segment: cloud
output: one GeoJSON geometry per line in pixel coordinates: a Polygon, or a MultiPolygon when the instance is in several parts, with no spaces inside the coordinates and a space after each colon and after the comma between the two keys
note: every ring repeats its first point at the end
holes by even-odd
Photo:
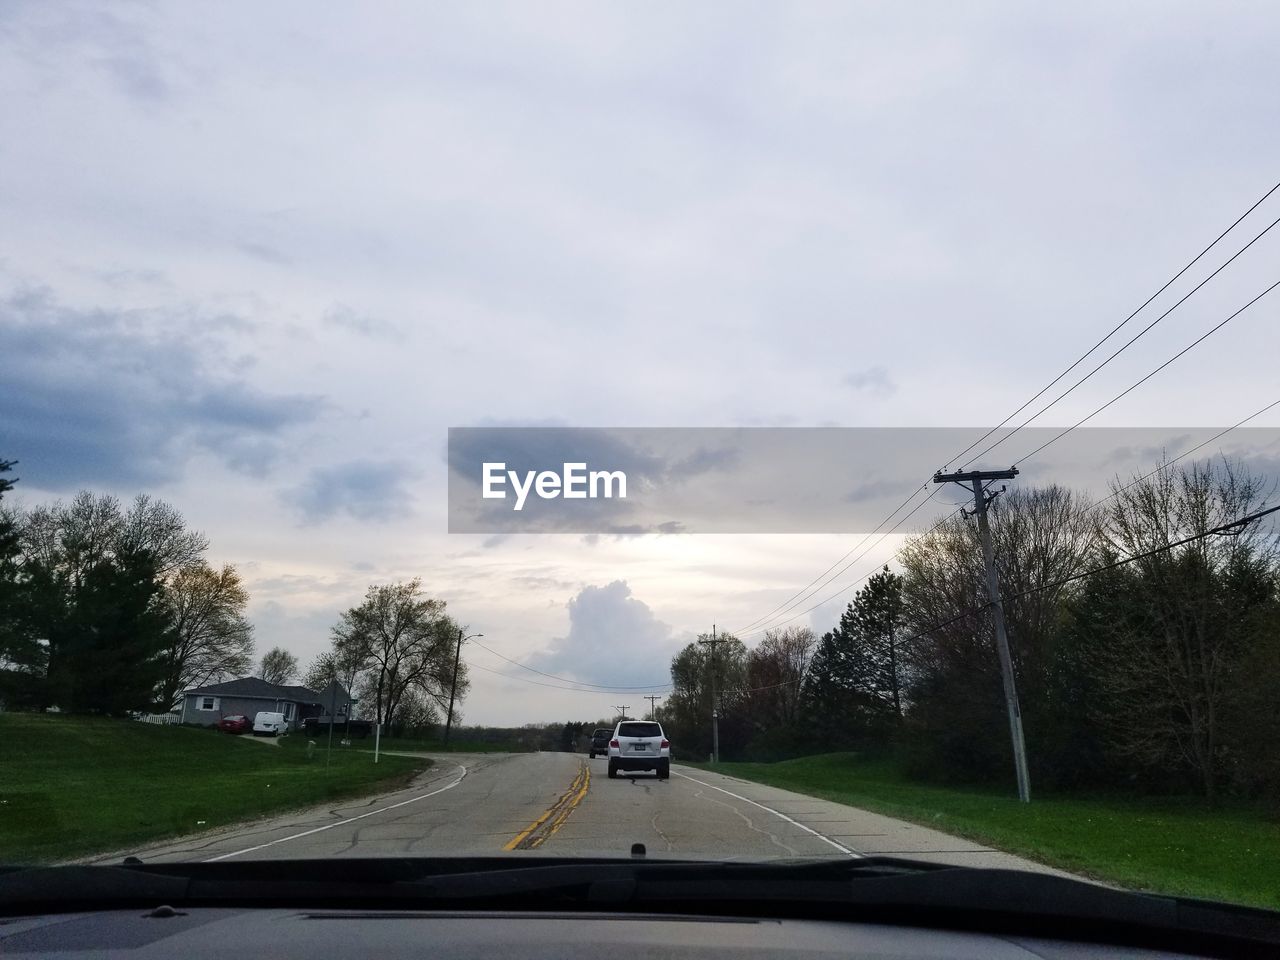
{"type": "Polygon", "coordinates": [[[669,682],[669,664],[680,645],[669,625],[659,620],[645,603],[635,598],[626,581],[618,580],[602,586],[585,586],[568,604],[570,627],[568,635],[554,640],[550,649],[530,657],[527,664],[546,672],[595,684],[631,687],[669,682]]]}
{"type": "Polygon", "coordinates": [[[291,266],[293,262],[292,258],[273,247],[261,243],[250,241],[239,241],[234,244],[237,249],[252,257],[277,266],[291,266]]]}
{"type": "Polygon", "coordinates": [[[323,317],[323,322],[327,325],[353,332],[365,337],[380,339],[398,339],[402,333],[395,324],[366,314],[360,313],[345,304],[340,303],[333,306],[323,317]]]}
{"type": "Polygon", "coordinates": [[[877,365],[848,374],[843,379],[844,384],[859,392],[878,398],[887,398],[897,392],[897,385],[890,379],[888,371],[884,366],[877,365]]]}
{"type": "Polygon", "coordinates": [[[862,484],[843,495],[842,500],[847,503],[862,503],[878,501],[883,498],[901,494],[904,489],[911,489],[912,480],[874,480],[862,484]]]}
{"type": "Polygon", "coordinates": [[[57,67],[69,57],[105,75],[117,89],[130,98],[152,104],[172,97],[175,79],[184,73],[184,67],[172,57],[163,57],[154,44],[145,13],[139,17],[119,16],[120,7],[86,10],[74,5],[67,7],[35,3],[27,4],[20,17],[5,13],[0,34],[30,67],[53,79],[64,80],[57,67]]]}
{"type": "Polygon", "coordinates": [[[386,522],[410,515],[414,498],[407,484],[419,475],[417,469],[406,463],[357,460],[313,470],[301,485],[282,492],[281,500],[300,514],[305,524],[316,524],[345,515],[360,521],[386,522]]]}
{"type": "Polygon", "coordinates": [[[0,435],[5,438],[6,456],[21,460],[33,485],[58,491],[86,483],[134,486],[168,481],[180,475],[187,459],[199,450],[211,451],[233,468],[261,476],[279,457],[290,428],[313,420],[325,405],[319,396],[263,392],[235,375],[214,334],[225,326],[189,310],[147,311],[82,310],[61,305],[47,289],[26,289],[0,299],[0,435]]]}

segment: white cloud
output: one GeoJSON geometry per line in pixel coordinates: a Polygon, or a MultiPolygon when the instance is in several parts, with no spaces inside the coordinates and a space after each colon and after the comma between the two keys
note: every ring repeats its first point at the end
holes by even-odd
{"type": "Polygon", "coordinates": [[[569,635],[553,640],[549,650],[530,657],[529,664],[539,670],[595,684],[635,687],[668,683],[670,660],[681,646],[670,625],[659,621],[647,604],[635,597],[625,581],[617,580],[602,586],[585,586],[567,604],[570,624],[569,635]]]}

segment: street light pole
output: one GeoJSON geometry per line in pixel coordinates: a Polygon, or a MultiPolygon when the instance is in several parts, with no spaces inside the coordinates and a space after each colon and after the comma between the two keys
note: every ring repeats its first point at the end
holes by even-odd
{"type": "Polygon", "coordinates": [[[461,646],[465,639],[469,639],[483,637],[483,634],[476,634],[469,637],[464,637],[462,628],[459,628],[454,667],[451,679],[450,697],[446,727],[444,734],[443,742],[446,747],[449,742],[452,724],[456,692],[456,685],[460,664],[461,646]]]}

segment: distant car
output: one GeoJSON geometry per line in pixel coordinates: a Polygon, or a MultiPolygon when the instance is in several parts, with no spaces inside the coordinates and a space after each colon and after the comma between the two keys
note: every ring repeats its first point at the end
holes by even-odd
{"type": "Polygon", "coordinates": [[[597,754],[604,755],[608,755],[609,747],[609,742],[613,732],[607,728],[598,728],[593,732],[589,749],[589,758],[594,759],[597,754]]]}
{"type": "Polygon", "coordinates": [[[616,778],[618,771],[639,770],[654,770],[659,779],[668,779],[670,775],[670,743],[657,721],[622,721],[617,724],[608,746],[608,778],[616,778]]]}
{"type": "Polygon", "coordinates": [[[256,714],[253,724],[252,730],[253,736],[276,736],[287,731],[287,725],[284,714],[280,712],[260,712],[256,714]]]}
{"type": "Polygon", "coordinates": [[[238,735],[249,731],[251,724],[247,716],[241,715],[226,716],[219,720],[217,726],[219,730],[232,734],[238,735]]]}

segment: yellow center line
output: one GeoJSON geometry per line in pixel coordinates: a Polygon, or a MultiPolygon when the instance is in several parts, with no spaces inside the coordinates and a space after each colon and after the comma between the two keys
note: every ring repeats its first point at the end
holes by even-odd
{"type": "Polygon", "coordinates": [[[585,775],[582,779],[581,785],[578,791],[552,823],[547,832],[534,840],[531,844],[531,849],[539,846],[549,837],[558,831],[587,794],[590,782],[590,773],[589,768],[584,770],[585,775]]]}
{"type": "MultiPolygon", "coordinates": [[[[556,817],[546,835],[556,832],[567,817],[586,795],[590,779],[589,768],[584,763],[566,791],[539,817],[502,847],[507,851],[517,849],[551,818],[556,817]]],[[[536,848],[546,837],[542,836],[529,841],[529,848],[536,848]]]]}

